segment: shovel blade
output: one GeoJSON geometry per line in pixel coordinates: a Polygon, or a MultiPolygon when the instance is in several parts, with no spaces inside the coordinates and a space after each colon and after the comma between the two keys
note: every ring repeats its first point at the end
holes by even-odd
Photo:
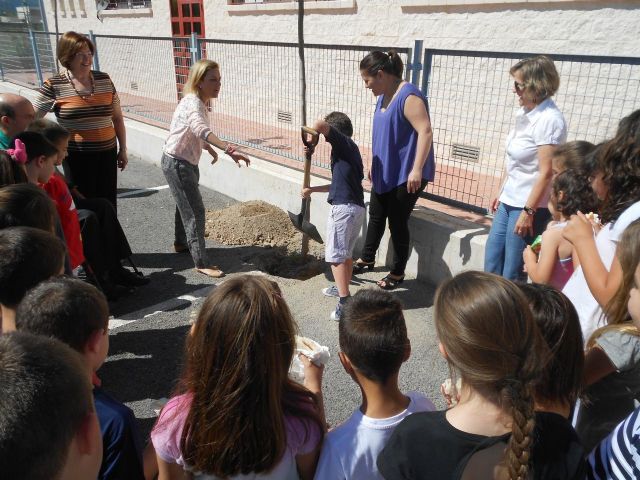
{"type": "Polygon", "coordinates": [[[289,211],[288,214],[291,221],[294,227],[318,243],[323,244],[323,240],[315,226],[309,222],[304,220],[304,213],[296,214],[289,211]]]}

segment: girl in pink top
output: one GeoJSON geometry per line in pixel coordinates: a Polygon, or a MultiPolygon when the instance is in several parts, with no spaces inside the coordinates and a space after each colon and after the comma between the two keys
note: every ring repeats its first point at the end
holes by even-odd
{"type": "Polygon", "coordinates": [[[549,209],[553,218],[542,235],[541,247],[538,256],[533,250],[531,246],[527,246],[523,252],[523,258],[526,272],[533,283],[550,284],[561,291],[579,264],[578,256],[573,254],[573,245],[562,237],[562,232],[570,217],[579,211],[592,212],[597,210],[598,200],[590,185],[588,178],[585,174],[577,170],[569,169],[557,175],[553,182],[548,204],[549,209]]]}
{"type": "Polygon", "coordinates": [[[197,479],[233,479],[264,478],[288,480],[313,478],[324,433],[324,415],[322,411],[321,392],[322,369],[313,365],[305,357],[305,387],[289,380],[288,371],[294,354],[296,325],[276,283],[260,276],[242,275],[219,284],[205,301],[186,343],[185,366],[176,395],[165,406],[151,435],[159,466],[159,480],[182,479],[187,471],[197,479]]]}

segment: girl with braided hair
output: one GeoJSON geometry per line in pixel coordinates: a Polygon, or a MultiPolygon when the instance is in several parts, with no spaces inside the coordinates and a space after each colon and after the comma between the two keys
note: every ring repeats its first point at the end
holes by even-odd
{"type": "Polygon", "coordinates": [[[514,283],[496,275],[468,270],[443,283],[436,294],[434,320],[440,343],[440,351],[449,364],[453,386],[458,375],[461,379],[460,401],[447,411],[417,413],[404,420],[397,428],[376,462],[385,479],[515,479],[585,478],[583,452],[576,440],[576,435],[567,419],[556,413],[534,411],[534,387],[549,356],[549,350],[534,321],[526,298],[514,283]]]}

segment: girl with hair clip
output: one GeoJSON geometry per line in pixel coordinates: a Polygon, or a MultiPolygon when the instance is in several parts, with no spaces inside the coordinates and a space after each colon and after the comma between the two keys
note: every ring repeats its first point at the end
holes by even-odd
{"type": "Polygon", "coordinates": [[[218,278],[224,276],[224,272],[216,266],[210,265],[206,252],[205,237],[205,210],[198,186],[199,178],[199,163],[203,148],[208,151],[212,158],[212,165],[218,160],[218,155],[212,145],[222,150],[236,162],[239,168],[242,160],[248,167],[250,162],[246,156],[237,152],[235,146],[220,139],[210,130],[206,106],[207,102],[218,97],[221,86],[220,66],[214,61],[204,59],[196,62],[191,68],[183,91],[184,95],[173,114],[169,135],[164,146],[161,167],[176,203],[174,248],[176,252],[190,252],[195,264],[196,271],[211,277],[218,278]]]}
{"type": "Polygon", "coordinates": [[[617,249],[617,256],[623,272],[620,287],[605,309],[607,325],[596,330],[588,340],[585,361],[584,383],[587,388],[578,416],[576,429],[585,447],[589,451],[601,440],[612,431],[617,424],[634,410],[640,398],[640,324],[630,298],[637,299],[640,276],[640,220],[636,220],[624,231],[617,249]]]}
{"type": "Polygon", "coordinates": [[[216,287],[205,301],[186,343],[185,365],[176,395],[165,406],[151,435],[158,459],[159,480],[182,479],[189,474],[196,479],[313,479],[325,427],[321,398],[322,368],[314,365],[304,356],[305,387],[289,379],[288,372],[295,350],[295,335],[297,327],[276,283],[263,277],[243,275],[226,281],[216,287]]]}
{"type": "Polygon", "coordinates": [[[532,282],[536,283],[549,284],[561,291],[579,264],[579,259],[573,252],[573,245],[562,237],[562,232],[571,216],[579,211],[591,212],[596,210],[598,201],[586,177],[576,170],[566,170],[556,176],[553,182],[548,207],[553,219],[548,225],[541,237],[540,249],[537,255],[532,246],[527,245],[523,253],[525,269],[532,282]]]}
{"type": "Polygon", "coordinates": [[[388,221],[393,247],[393,261],[391,271],[377,283],[380,288],[393,289],[403,281],[410,250],[410,235],[408,221],[419,196],[429,181],[433,181],[435,170],[432,132],[427,100],[418,88],[403,79],[404,68],[402,60],[396,51],[392,50],[387,53],[379,51],[370,52],[360,63],[360,72],[366,87],[377,97],[372,130],[372,158],[369,174],[372,183],[369,210],[369,220],[365,243],[361,256],[354,264],[354,273],[361,273],[366,268],[373,269],[377,252],[388,221]]]}
{"type": "Polygon", "coordinates": [[[595,151],[596,165],[589,175],[592,187],[602,204],[599,214],[603,226],[594,237],[594,221],[581,212],[572,216],[563,232],[564,238],[571,242],[577,255],[582,260],[580,266],[566,284],[563,291],[571,300],[578,312],[582,326],[584,338],[588,339],[596,329],[602,316],[602,310],[611,301],[622,282],[622,271],[617,250],[617,244],[623,232],[632,222],[640,217],[640,109],[621,120],[615,137],[595,151]]]}
{"type": "Polygon", "coordinates": [[[581,451],[576,457],[573,449],[575,433],[566,419],[554,413],[534,412],[534,381],[539,378],[550,352],[534,321],[525,297],[515,284],[494,274],[471,271],[459,274],[441,285],[435,295],[434,320],[442,354],[449,364],[454,386],[456,375],[460,376],[462,385],[459,402],[449,410],[414,414],[408,417],[398,426],[376,463],[385,479],[456,479],[461,477],[470,458],[477,454],[486,455],[493,460],[488,468],[485,457],[485,475],[479,474],[474,478],[535,479],[561,478],[566,479],[584,479],[584,459],[581,451]]]}
{"type": "Polygon", "coordinates": [[[48,182],[54,171],[58,153],[57,148],[42,135],[36,132],[21,132],[12,139],[12,147],[6,151],[11,157],[14,162],[23,167],[28,182],[36,185],[48,182]]]}

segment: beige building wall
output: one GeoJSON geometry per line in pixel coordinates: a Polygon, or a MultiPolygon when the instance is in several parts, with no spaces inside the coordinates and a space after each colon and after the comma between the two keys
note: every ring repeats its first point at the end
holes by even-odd
{"type": "MultiPolygon", "coordinates": [[[[307,43],[410,46],[415,39],[422,39],[428,48],[512,51],[633,56],[640,52],[640,2],[572,0],[541,1],[533,0],[492,0],[487,2],[476,0],[331,0],[306,2],[305,35],[307,43]]],[[[224,0],[204,0],[206,37],[263,41],[292,42],[297,41],[296,2],[230,5],[224,0]]],[[[59,30],[92,30],[97,34],[159,36],[170,36],[169,0],[154,0],[150,9],[102,11],[103,22],[96,19],[96,6],[94,0],[60,0],[59,30]]],[[[53,27],[52,0],[44,0],[49,25],[53,27]]]]}
{"type": "MultiPolygon", "coordinates": [[[[640,55],[640,1],[624,2],[613,1],[457,0],[331,0],[305,2],[305,43],[412,48],[415,40],[423,40],[425,48],[443,49],[618,56],[640,55]]],[[[434,90],[429,92],[435,128],[436,152],[440,166],[453,168],[452,179],[461,171],[499,178],[504,158],[504,139],[512,124],[517,102],[511,91],[508,69],[512,60],[443,58],[434,63],[434,90]],[[468,162],[452,157],[453,143],[479,149],[479,159],[468,162]]],[[[208,44],[207,56],[221,62],[225,87],[214,111],[230,126],[221,132],[231,137],[273,147],[284,154],[300,155],[299,142],[287,143],[301,121],[299,111],[298,60],[295,48],[281,49],[250,46],[208,44]],[[254,121],[252,134],[236,128],[228,118],[240,118],[245,125],[254,121]],[[291,125],[278,124],[277,113],[291,114],[291,125]],[[261,124],[274,126],[267,134],[261,124]]],[[[570,139],[582,138],[597,142],[609,136],[620,118],[639,106],[640,68],[560,65],[562,84],[556,102],[568,115],[570,139]]],[[[154,106],[147,108],[150,120],[168,121],[176,96],[171,41],[99,39],[100,67],[112,76],[119,91],[132,96],[150,97],[170,105],[163,114],[154,106]]],[[[307,58],[309,117],[313,119],[337,108],[348,113],[354,121],[356,141],[368,146],[374,99],[363,87],[356,67],[363,53],[308,49],[307,58]]],[[[224,0],[204,0],[206,38],[213,39],[296,43],[297,39],[297,2],[229,4],[224,0]]],[[[97,19],[94,0],[61,0],[65,7],[59,17],[60,32],[70,29],[102,35],[171,36],[169,0],[154,0],[150,9],[101,11],[102,21],[97,19]]],[[[487,206],[489,192],[478,192],[487,206]]],[[[51,28],[53,20],[50,7],[46,14],[51,28]]]]}

